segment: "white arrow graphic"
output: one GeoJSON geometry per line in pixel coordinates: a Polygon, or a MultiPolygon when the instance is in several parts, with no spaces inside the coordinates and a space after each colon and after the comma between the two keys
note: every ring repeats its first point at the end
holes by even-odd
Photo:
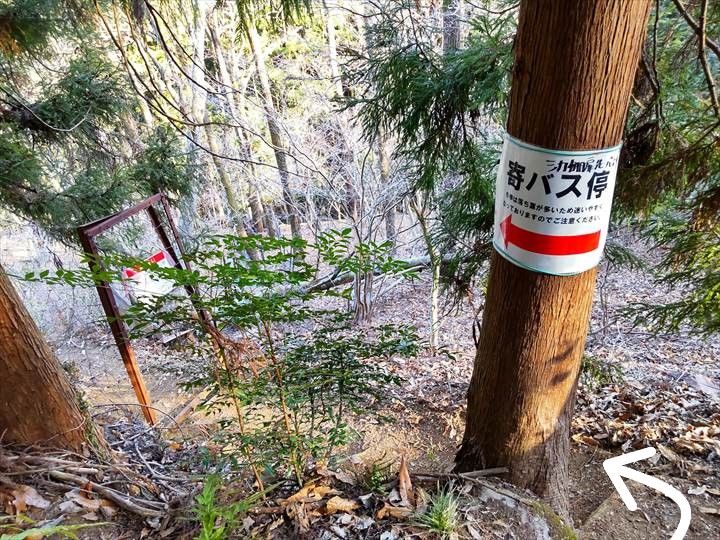
{"type": "Polygon", "coordinates": [[[691,517],[691,508],[688,501],[680,491],[668,484],[658,479],[625,466],[628,464],[649,458],[656,454],[655,448],[650,447],[605,460],[603,466],[625,505],[631,511],[638,510],[638,505],[624,482],[623,477],[639,482],[658,491],[675,502],[680,510],[680,520],[677,528],[670,540],[683,540],[689,528],[691,517]]]}

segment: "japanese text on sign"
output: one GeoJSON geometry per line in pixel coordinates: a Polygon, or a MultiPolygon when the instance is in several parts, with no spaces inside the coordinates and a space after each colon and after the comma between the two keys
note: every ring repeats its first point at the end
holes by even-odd
{"type": "Polygon", "coordinates": [[[591,151],[556,151],[529,145],[506,135],[496,183],[494,244],[497,251],[516,265],[535,271],[557,275],[567,275],[579,273],[596,266],[601,258],[606,238],[619,156],[620,147],[591,151]]]}

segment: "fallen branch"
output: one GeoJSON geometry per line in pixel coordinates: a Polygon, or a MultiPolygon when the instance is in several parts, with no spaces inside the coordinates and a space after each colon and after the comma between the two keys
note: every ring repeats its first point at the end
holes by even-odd
{"type": "Polygon", "coordinates": [[[472,481],[480,477],[496,476],[502,474],[507,473],[508,469],[505,467],[494,467],[496,468],[491,468],[468,472],[466,473],[411,473],[411,477],[421,478],[444,479],[463,479],[472,481]]]}
{"type": "MultiPolygon", "coordinates": [[[[54,470],[49,472],[50,477],[63,481],[69,482],[81,488],[88,489],[106,498],[125,510],[144,517],[159,517],[164,516],[165,512],[140,505],[133,501],[127,496],[115,490],[106,487],[91,481],[87,478],[67,473],[60,471],[54,470]]],[[[151,504],[156,504],[151,501],[142,501],[151,504]]]]}
{"type": "MultiPolygon", "coordinates": [[[[314,292],[328,290],[338,286],[351,283],[354,279],[354,273],[347,271],[346,272],[334,273],[318,279],[304,287],[302,292],[314,292]]],[[[401,272],[417,271],[428,268],[430,264],[430,260],[429,256],[415,258],[402,261],[407,267],[401,272]]],[[[376,277],[383,274],[380,272],[375,272],[376,277]]]]}

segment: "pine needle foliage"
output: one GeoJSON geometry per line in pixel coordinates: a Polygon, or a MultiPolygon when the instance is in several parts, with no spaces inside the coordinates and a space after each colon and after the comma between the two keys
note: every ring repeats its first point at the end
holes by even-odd
{"type": "MultiPolygon", "coordinates": [[[[635,318],[636,322],[656,331],[667,330],[676,332],[688,328],[705,335],[720,331],[720,225],[705,227],[699,230],[688,230],[688,215],[669,211],[653,220],[646,228],[656,239],[655,249],[665,254],[659,267],[663,270],[657,274],[657,283],[670,291],[682,291],[675,298],[663,304],[639,303],[631,305],[627,312],[635,318]]],[[[668,295],[673,298],[672,292],[668,295]]]]}
{"type": "Polygon", "coordinates": [[[9,56],[19,56],[43,51],[48,45],[54,36],[71,33],[76,30],[85,30],[84,24],[87,20],[87,15],[91,2],[84,0],[0,0],[0,53],[9,56]]]}
{"type": "Polygon", "coordinates": [[[310,0],[236,0],[235,2],[239,20],[241,24],[245,24],[249,21],[260,19],[262,26],[274,29],[281,28],[286,24],[297,23],[303,20],[312,13],[312,6],[310,0]]]}
{"type": "Polygon", "coordinates": [[[499,157],[501,128],[505,116],[512,58],[511,51],[515,22],[513,13],[500,16],[488,14],[475,17],[471,22],[465,47],[445,52],[438,47],[438,31],[415,23],[416,7],[414,3],[391,1],[386,4],[378,21],[368,27],[366,38],[368,54],[358,60],[355,84],[366,91],[348,102],[357,108],[365,139],[374,140],[380,132],[392,135],[396,146],[394,155],[413,189],[438,194],[438,215],[432,235],[442,252],[443,260],[453,259],[443,270],[446,281],[452,283],[456,292],[465,292],[482,264],[489,257],[493,214],[493,197],[496,165],[499,157]]]}
{"type": "MultiPolygon", "coordinates": [[[[442,50],[439,28],[416,3],[396,0],[384,3],[367,31],[368,54],[358,59],[357,86],[364,90],[353,99],[367,139],[372,140],[381,132],[395,137],[396,155],[412,188],[435,193],[438,209],[432,238],[444,255],[443,276],[456,292],[467,293],[491,252],[495,164],[499,155],[512,60],[511,47],[517,12],[511,10],[499,15],[481,9],[471,22],[466,42],[459,50],[442,50]]],[[[636,78],[622,151],[613,219],[616,224],[629,225],[667,254],[658,261],[642,261],[620,242],[609,242],[606,253],[612,271],[617,264],[650,269],[659,285],[683,285],[681,298],[661,305],[639,304],[633,308],[637,323],[649,324],[652,330],[676,330],[683,326],[703,333],[716,331],[720,312],[714,268],[720,265],[715,245],[720,213],[720,113],[713,101],[713,76],[717,79],[718,53],[713,41],[700,49],[698,30],[686,20],[700,21],[700,2],[678,3],[688,11],[684,15],[674,0],[660,0],[651,18],[647,40],[636,78]],[[703,56],[710,72],[710,80],[703,68],[703,56]]],[[[710,4],[706,20],[706,36],[716,35],[720,28],[720,7],[710,4]]]]}
{"type": "MultiPolygon", "coordinates": [[[[615,203],[615,212],[617,219],[631,224],[654,244],[653,254],[662,254],[651,268],[658,285],[672,291],[667,302],[656,304],[648,302],[637,303],[625,312],[653,332],[687,330],[704,334],[720,331],[720,250],[718,246],[720,226],[720,113],[714,110],[710,86],[701,66],[703,54],[716,77],[719,58],[707,47],[700,54],[698,33],[686,21],[674,0],[661,0],[650,21],[648,37],[642,62],[638,70],[628,119],[615,203]]],[[[720,9],[714,5],[707,11],[707,36],[716,35],[720,27],[720,9]]],[[[694,21],[699,21],[699,3],[679,3],[694,21]]]]}
{"type": "Polygon", "coordinates": [[[140,136],[128,127],[136,124],[137,102],[124,73],[108,54],[105,41],[94,26],[97,22],[90,11],[97,7],[91,1],[0,0],[0,70],[4,74],[0,90],[0,205],[20,217],[39,225],[45,232],[67,243],[76,243],[74,227],[116,211],[159,190],[178,195],[188,191],[193,175],[176,137],[162,126],[140,136]]]}
{"type": "MultiPolygon", "coordinates": [[[[473,143],[479,135],[481,144],[493,135],[486,132],[489,124],[501,121],[504,113],[511,57],[512,20],[508,17],[496,19],[482,18],[474,20],[467,48],[444,54],[431,47],[432,34],[427,36],[428,43],[405,44],[391,22],[383,21],[370,28],[367,39],[372,45],[361,69],[364,73],[358,82],[367,82],[368,94],[352,102],[361,105],[359,115],[367,139],[374,139],[380,130],[397,136],[396,156],[404,158],[415,175],[415,186],[431,190],[447,172],[456,170],[459,155],[472,152],[473,143]]],[[[461,169],[461,173],[473,166],[472,162],[461,169]]]]}

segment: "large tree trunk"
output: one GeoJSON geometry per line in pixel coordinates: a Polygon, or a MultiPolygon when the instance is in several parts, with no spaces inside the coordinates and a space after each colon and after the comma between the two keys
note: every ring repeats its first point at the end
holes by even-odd
{"type": "Polygon", "coordinates": [[[78,397],[68,381],[67,376],[22,302],[5,272],[0,265],[0,374],[0,432],[2,440],[28,445],[37,444],[64,448],[75,451],[81,451],[84,444],[89,442],[88,435],[94,433],[89,421],[80,409],[78,397]]]}
{"type": "MultiPolygon", "coordinates": [[[[546,498],[560,514],[567,517],[568,503],[567,486],[570,425],[580,364],[585,342],[597,269],[568,277],[550,276],[524,270],[494,253],[491,261],[490,276],[480,340],[468,396],[467,423],[463,442],[456,459],[457,469],[463,471],[498,466],[509,467],[509,480],[546,498]]],[[[598,0],[591,2],[560,0],[541,2],[527,0],[521,2],[507,132],[523,141],[550,149],[599,149],[616,145],[621,139],[627,107],[644,35],[650,0],[598,0]]]]}
{"type": "Polygon", "coordinates": [[[300,221],[289,184],[289,171],[287,163],[287,155],[284,145],[280,125],[277,119],[277,112],[273,103],[272,90],[267,72],[264,54],[258,33],[255,25],[255,21],[251,19],[243,22],[246,33],[256,67],[257,77],[263,97],[263,103],[265,110],[267,123],[280,178],[284,202],[284,206],[291,228],[292,236],[301,237],[300,221]]]}

